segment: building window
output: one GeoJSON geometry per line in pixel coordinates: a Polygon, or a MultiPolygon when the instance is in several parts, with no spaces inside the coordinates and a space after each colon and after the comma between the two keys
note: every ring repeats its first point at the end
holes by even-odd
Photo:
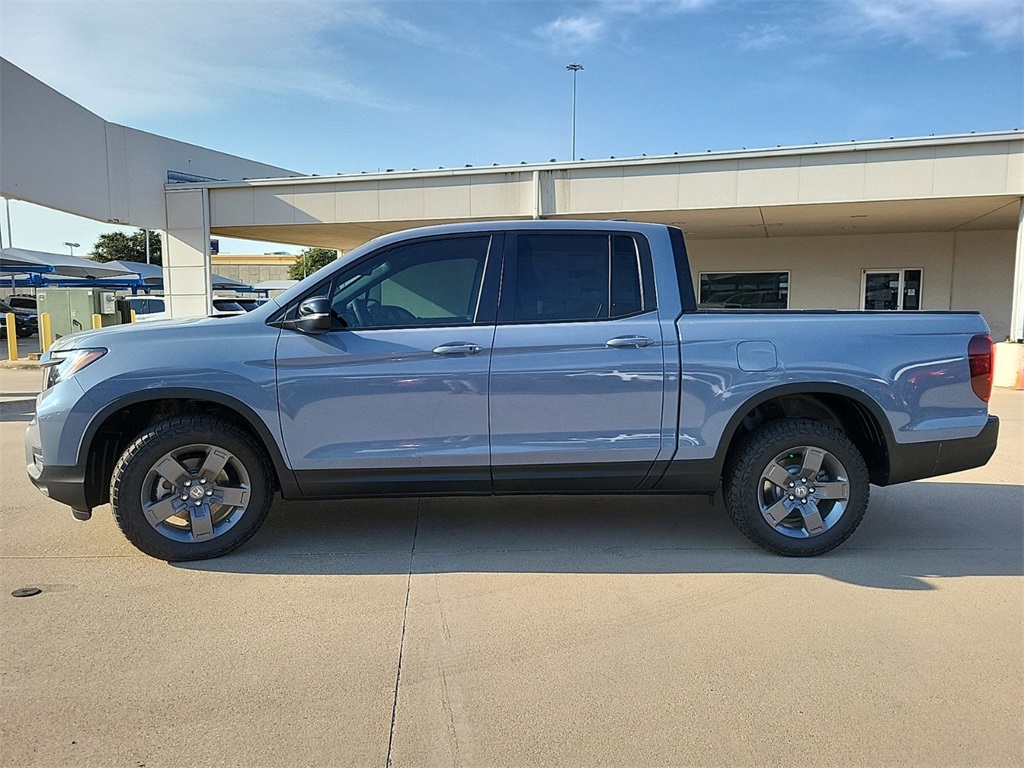
{"type": "Polygon", "coordinates": [[[745,272],[707,273],[701,272],[700,277],[700,308],[757,309],[787,309],[789,302],[789,272],[745,272]]]}
{"type": "Polygon", "coordinates": [[[862,285],[862,308],[866,310],[921,310],[922,284],[922,269],[893,270],[864,270],[862,285]]]}

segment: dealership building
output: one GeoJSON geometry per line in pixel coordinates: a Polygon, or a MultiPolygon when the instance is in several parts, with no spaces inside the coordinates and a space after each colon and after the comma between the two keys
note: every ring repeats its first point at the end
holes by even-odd
{"type": "Polygon", "coordinates": [[[700,301],[710,305],[743,308],[919,310],[977,310],[983,313],[997,342],[998,383],[1014,385],[1024,349],[1024,132],[1012,131],[649,157],[329,176],[311,176],[171,140],[105,121],[4,60],[0,72],[0,194],[96,219],[163,230],[165,285],[170,312],[176,316],[204,315],[210,307],[211,235],[348,250],[380,234],[429,224],[500,219],[623,219],[671,224],[684,229],[700,301]]]}

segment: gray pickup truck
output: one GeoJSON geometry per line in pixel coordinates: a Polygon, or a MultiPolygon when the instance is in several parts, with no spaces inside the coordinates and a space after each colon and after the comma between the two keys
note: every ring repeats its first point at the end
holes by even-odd
{"type": "Polygon", "coordinates": [[[384,236],[364,245],[249,314],[106,328],[61,338],[42,359],[45,381],[26,438],[27,472],[37,487],[84,519],[108,500],[121,531],[142,551],[167,561],[209,558],[231,551],[252,537],[266,517],[275,493],[302,499],[471,494],[714,494],[722,487],[728,512],[743,533],[770,552],[801,557],[827,552],[848,538],[864,516],[871,484],[887,485],[981,466],[995,450],[999,422],[986,411],[991,388],[992,344],[985,321],[978,313],[698,310],[682,232],[670,226],[624,222],[542,221],[441,226],[384,236]]]}

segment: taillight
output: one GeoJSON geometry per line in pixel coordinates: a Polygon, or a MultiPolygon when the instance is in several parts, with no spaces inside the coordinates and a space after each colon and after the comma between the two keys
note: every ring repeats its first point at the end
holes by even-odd
{"type": "Polygon", "coordinates": [[[991,395],[993,376],[993,343],[990,335],[975,335],[969,343],[968,352],[972,388],[977,397],[987,403],[991,395]]]}

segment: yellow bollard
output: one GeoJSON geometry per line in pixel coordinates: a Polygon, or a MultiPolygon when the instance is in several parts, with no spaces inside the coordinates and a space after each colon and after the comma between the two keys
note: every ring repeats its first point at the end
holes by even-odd
{"type": "Polygon", "coordinates": [[[102,328],[102,315],[94,313],[92,316],[92,329],[98,329],[102,328]]]}
{"type": "Polygon", "coordinates": [[[46,352],[52,344],[52,335],[50,313],[42,313],[39,317],[40,324],[39,329],[39,335],[42,352],[46,352]]]}
{"type": "Polygon", "coordinates": [[[135,323],[136,321],[136,312],[133,308],[130,311],[130,319],[131,323],[135,323]]]}
{"type": "Polygon", "coordinates": [[[6,319],[6,328],[9,360],[14,361],[18,361],[18,353],[15,315],[12,313],[7,313],[5,317],[6,319]]]}

